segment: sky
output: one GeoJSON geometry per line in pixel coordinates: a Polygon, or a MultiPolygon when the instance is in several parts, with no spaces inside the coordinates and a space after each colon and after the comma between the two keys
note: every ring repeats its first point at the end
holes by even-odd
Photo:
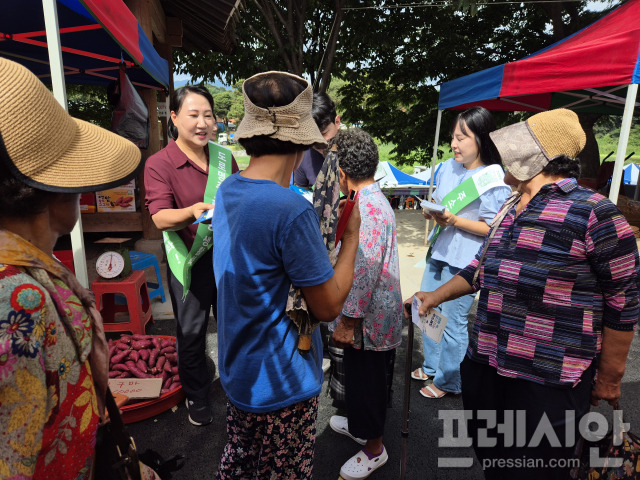
{"type": "MultiPolygon", "coordinates": [[[[191,76],[187,74],[174,74],[173,78],[174,80],[174,87],[177,88],[186,84],[191,83],[191,76]]],[[[226,85],[224,85],[221,81],[217,81],[213,84],[220,87],[231,88],[226,85]]],[[[197,80],[195,83],[199,83],[197,80]]]]}

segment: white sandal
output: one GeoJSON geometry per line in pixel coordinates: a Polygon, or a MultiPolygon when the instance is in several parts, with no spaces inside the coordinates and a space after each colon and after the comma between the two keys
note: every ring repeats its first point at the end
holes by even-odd
{"type": "Polygon", "coordinates": [[[345,480],[359,480],[367,478],[370,475],[377,469],[384,465],[388,459],[388,455],[386,449],[383,445],[383,450],[381,454],[371,459],[367,455],[363,450],[361,450],[347,461],[342,467],[340,471],[340,476],[345,480]]]}
{"type": "Polygon", "coordinates": [[[411,372],[411,378],[415,380],[424,381],[428,380],[433,377],[431,377],[425,373],[424,372],[420,366],[419,368],[411,372]]]}

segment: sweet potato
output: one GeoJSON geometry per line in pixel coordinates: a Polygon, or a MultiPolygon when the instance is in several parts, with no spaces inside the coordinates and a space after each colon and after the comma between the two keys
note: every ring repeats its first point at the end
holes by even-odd
{"type": "Polygon", "coordinates": [[[162,389],[168,389],[169,387],[173,382],[173,377],[168,377],[163,383],[162,389]]]}
{"type": "Polygon", "coordinates": [[[152,335],[140,334],[133,334],[131,338],[134,340],[152,340],[153,336],[152,335]]]}
{"type": "Polygon", "coordinates": [[[131,347],[127,344],[119,342],[117,343],[116,344],[116,348],[119,350],[129,350],[131,347]]]}
{"type": "Polygon", "coordinates": [[[136,361],[136,367],[143,372],[147,373],[148,368],[146,364],[143,360],[140,360],[136,361]]]}
{"type": "Polygon", "coordinates": [[[108,372],[109,378],[117,378],[119,377],[121,372],[119,371],[110,371],[108,372]]]}
{"type": "Polygon", "coordinates": [[[123,350],[125,351],[120,351],[115,355],[111,358],[111,363],[115,364],[119,364],[123,362],[129,355],[129,350],[123,350]]]}
{"type": "Polygon", "coordinates": [[[131,343],[131,347],[135,350],[145,349],[150,347],[153,343],[149,340],[133,340],[131,343]]]}
{"type": "Polygon", "coordinates": [[[149,367],[153,367],[156,365],[158,358],[159,353],[159,349],[155,348],[154,348],[150,350],[149,351],[149,357],[147,360],[149,367]]]}
{"type": "Polygon", "coordinates": [[[174,353],[176,352],[176,348],[173,346],[169,346],[162,348],[160,352],[161,354],[174,353]]]}
{"type": "MultiPolygon", "coordinates": [[[[166,357],[162,356],[159,356],[156,361],[155,365],[158,370],[162,370],[166,361],[166,357]]],[[[155,350],[151,352],[153,353],[155,350]]]]}
{"type": "Polygon", "coordinates": [[[139,351],[139,357],[146,362],[148,361],[150,356],[150,351],[148,350],[144,350],[144,349],[139,351]]]}
{"type": "Polygon", "coordinates": [[[135,350],[132,350],[129,355],[129,357],[132,361],[137,362],[140,358],[139,352],[135,350]]]}
{"type": "Polygon", "coordinates": [[[135,367],[134,367],[130,369],[130,370],[133,375],[138,378],[153,378],[152,375],[146,373],[142,371],[135,367]]]}
{"type": "Polygon", "coordinates": [[[122,364],[114,364],[112,368],[110,369],[113,371],[121,371],[128,372],[129,370],[129,369],[126,365],[122,364]]]}
{"type": "Polygon", "coordinates": [[[176,363],[177,365],[177,354],[175,353],[168,353],[166,354],[165,355],[165,359],[166,358],[168,362],[170,362],[175,365],[176,363]]]}

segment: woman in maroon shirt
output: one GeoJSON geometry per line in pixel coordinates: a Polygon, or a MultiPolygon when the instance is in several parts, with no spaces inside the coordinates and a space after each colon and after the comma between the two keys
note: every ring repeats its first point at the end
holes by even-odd
{"type": "MultiPolygon", "coordinates": [[[[192,249],[198,227],[192,223],[204,212],[213,208],[213,204],[203,201],[209,173],[209,142],[217,130],[213,98],[205,87],[188,85],[173,92],[170,101],[171,118],[168,131],[173,138],[166,147],[149,158],[145,166],[146,205],[157,228],[166,232],[175,231],[179,238],[172,243],[183,243],[187,252],[192,249]]],[[[213,421],[208,398],[210,383],[206,354],[206,334],[211,307],[216,310],[216,290],[212,262],[212,253],[210,247],[195,263],[191,269],[191,280],[185,295],[181,273],[168,269],[169,286],[174,315],[177,322],[177,337],[180,379],[186,394],[190,422],[195,425],[205,425],[213,421]]],[[[196,248],[202,244],[206,246],[208,241],[196,240],[196,248]]],[[[232,159],[233,172],[239,168],[232,159]]]]}

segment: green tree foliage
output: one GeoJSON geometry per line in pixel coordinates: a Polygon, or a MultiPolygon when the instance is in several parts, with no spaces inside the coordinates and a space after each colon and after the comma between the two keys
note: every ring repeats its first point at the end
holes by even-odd
{"type": "Polygon", "coordinates": [[[241,121],[244,115],[244,109],[242,104],[240,103],[233,103],[229,111],[229,118],[232,119],[237,122],[241,121]]]}
{"type": "Polygon", "coordinates": [[[233,95],[230,91],[225,91],[219,93],[214,96],[214,101],[215,113],[217,117],[227,119],[229,111],[231,107],[233,100],[233,95]]]}
{"type": "MultiPolygon", "coordinates": [[[[498,0],[480,3],[473,0],[458,0],[454,3],[395,0],[246,0],[246,10],[237,26],[239,45],[234,55],[174,53],[178,71],[210,81],[218,78],[230,84],[264,70],[282,70],[305,75],[314,86],[314,91],[328,91],[336,101],[339,112],[347,123],[359,124],[383,142],[397,145],[393,153],[399,163],[430,163],[435,127],[439,83],[523,57],[589,24],[603,13],[591,14],[585,11],[586,2],[506,3],[498,0]]],[[[444,112],[440,143],[448,143],[448,128],[456,112],[444,112]]],[[[521,114],[497,113],[496,118],[499,124],[521,119],[521,114]]],[[[233,119],[241,109],[234,107],[233,119]]]]}
{"type": "Polygon", "coordinates": [[[200,52],[188,53],[179,50],[175,51],[174,60],[178,73],[186,73],[195,78],[202,78],[206,81],[213,81],[217,78],[228,84],[233,84],[242,78],[248,78],[256,73],[268,70],[286,71],[299,75],[305,74],[315,86],[315,91],[326,91],[331,79],[341,21],[347,0],[247,0],[245,4],[246,8],[236,28],[239,46],[233,55],[211,53],[204,56],[200,52]]]}
{"type": "MultiPolygon", "coordinates": [[[[399,163],[414,163],[429,164],[432,153],[437,114],[438,91],[436,87],[440,83],[509,61],[513,61],[552,43],[553,34],[549,29],[549,17],[537,4],[481,5],[474,14],[461,12],[452,6],[433,8],[391,8],[393,4],[407,4],[399,0],[386,2],[387,10],[359,10],[347,11],[341,32],[342,39],[351,39],[348,46],[343,41],[337,55],[343,55],[354,49],[360,52],[360,59],[350,61],[340,75],[346,82],[341,91],[345,121],[358,124],[383,141],[396,144],[395,154],[399,163]]],[[[457,112],[443,112],[440,143],[448,141],[448,130],[457,112]]],[[[498,124],[519,120],[521,115],[495,114],[498,124]]],[[[593,16],[585,15],[581,18],[582,26],[593,20],[593,16]]]]}
{"type": "Polygon", "coordinates": [[[236,125],[241,121],[244,115],[244,102],[242,90],[242,85],[245,79],[241,79],[236,82],[233,91],[233,99],[229,111],[228,115],[230,119],[236,120],[236,125]]]}
{"type": "Polygon", "coordinates": [[[107,99],[107,92],[106,87],[89,85],[76,85],[68,84],[66,88],[69,113],[74,117],[93,123],[107,129],[110,129],[113,110],[107,99]]]}

